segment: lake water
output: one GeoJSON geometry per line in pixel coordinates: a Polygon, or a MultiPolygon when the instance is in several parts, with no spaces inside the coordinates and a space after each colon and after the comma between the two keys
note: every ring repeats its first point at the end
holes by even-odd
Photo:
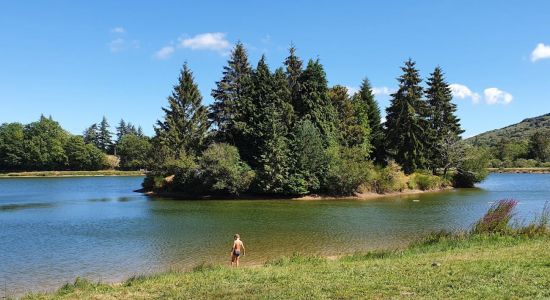
{"type": "Polygon", "coordinates": [[[545,202],[550,200],[550,174],[493,174],[477,188],[387,198],[365,201],[352,200],[316,201],[269,200],[249,201],[182,201],[154,199],[132,191],[140,187],[142,177],[17,178],[0,180],[0,296],[16,296],[29,291],[53,290],[79,276],[95,281],[121,281],[130,276],[172,269],[188,269],[201,263],[228,263],[233,233],[240,233],[248,252],[241,262],[245,264],[257,264],[273,258],[298,252],[307,254],[336,255],[371,249],[401,246],[419,236],[436,230],[466,228],[479,218],[496,199],[513,198],[520,201],[517,210],[517,219],[527,221],[541,211],[545,202]]]}

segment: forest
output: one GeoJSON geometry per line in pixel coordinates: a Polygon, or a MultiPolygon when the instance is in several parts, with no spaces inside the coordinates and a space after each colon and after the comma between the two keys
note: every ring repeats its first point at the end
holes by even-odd
{"type": "Polygon", "coordinates": [[[297,56],[295,47],[291,46],[282,66],[271,71],[265,55],[252,67],[244,46],[239,42],[233,49],[220,78],[211,94],[215,101],[209,106],[205,106],[189,65],[185,63],[164,110],[164,118],[157,122],[151,148],[149,172],[143,184],[144,189],[161,193],[169,192],[191,197],[254,194],[295,196],[309,194],[352,195],[358,192],[384,193],[406,189],[437,189],[447,186],[471,186],[485,178],[490,155],[487,149],[474,147],[462,142],[460,121],[456,116],[456,106],[452,101],[451,90],[440,67],[436,67],[425,81],[425,86],[412,58],[406,61],[398,78],[398,90],[392,94],[391,104],[386,110],[386,121],[382,122],[380,109],[368,79],[364,79],[358,92],[352,95],[341,84],[329,87],[324,68],[319,59],[304,62],[297,56]]]}

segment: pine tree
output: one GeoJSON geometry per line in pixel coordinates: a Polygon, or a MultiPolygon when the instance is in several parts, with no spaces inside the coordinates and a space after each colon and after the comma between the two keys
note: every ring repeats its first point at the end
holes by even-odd
{"type": "Polygon", "coordinates": [[[208,129],[207,108],[201,104],[202,98],[197,85],[194,81],[193,75],[186,62],[182,69],[178,80],[178,84],[174,86],[172,94],[168,98],[168,107],[163,108],[165,116],[163,121],[158,120],[155,130],[158,137],[156,141],[170,149],[171,153],[175,159],[187,154],[198,155],[204,148],[204,143],[208,129]]]}
{"type": "Polygon", "coordinates": [[[392,97],[390,105],[387,109],[386,124],[386,137],[387,147],[395,161],[402,166],[404,172],[409,174],[418,169],[425,167],[426,149],[426,144],[429,140],[426,135],[429,133],[427,118],[428,114],[428,107],[424,100],[422,100],[423,90],[420,85],[421,79],[418,71],[415,67],[415,62],[409,59],[402,68],[403,74],[398,78],[399,84],[399,89],[391,95],[392,97]]]}
{"type": "Polygon", "coordinates": [[[117,143],[121,140],[124,135],[128,134],[128,129],[126,123],[123,119],[121,119],[118,126],[116,127],[117,133],[116,132],[117,138],[117,143]]]}
{"type": "Polygon", "coordinates": [[[452,101],[452,92],[448,84],[444,79],[444,75],[440,67],[436,67],[434,71],[427,80],[428,87],[425,92],[429,106],[430,134],[431,139],[429,143],[429,164],[435,174],[438,168],[443,168],[445,173],[452,163],[449,159],[450,157],[448,152],[452,145],[460,140],[460,135],[464,132],[461,128],[460,123],[460,119],[455,115],[456,111],[456,106],[452,101]]]}
{"type": "Polygon", "coordinates": [[[296,53],[296,49],[292,43],[289,49],[289,56],[285,59],[284,64],[286,67],[285,73],[287,77],[288,83],[288,88],[290,92],[291,96],[291,104],[296,107],[299,96],[300,90],[300,84],[299,79],[302,73],[302,66],[303,64],[299,57],[297,57],[296,53]]]}
{"type": "Polygon", "coordinates": [[[112,134],[110,131],[110,126],[105,116],[103,116],[102,120],[99,126],[97,139],[98,141],[98,145],[97,145],[99,149],[106,153],[111,153],[113,144],[112,139],[112,134]]]}
{"type": "Polygon", "coordinates": [[[282,69],[278,69],[274,74],[271,74],[263,56],[262,56],[254,73],[252,79],[254,87],[252,97],[254,100],[255,122],[251,124],[254,135],[254,140],[251,144],[254,158],[252,165],[257,169],[257,175],[256,186],[259,191],[265,193],[284,193],[286,188],[290,166],[290,153],[287,136],[289,129],[288,119],[292,114],[292,109],[289,102],[290,94],[287,85],[286,77],[282,69]]]}
{"type": "Polygon", "coordinates": [[[83,137],[86,144],[91,144],[99,148],[98,131],[98,127],[96,123],[95,123],[90,126],[91,127],[86,128],[84,132],[83,133],[83,137]]]}
{"type": "Polygon", "coordinates": [[[356,106],[354,102],[350,98],[347,88],[339,85],[336,85],[329,90],[329,97],[338,114],[338,121],[337,123],[340,134],[340,144],[348,148],[359,147],[365,150],[364,153],[368,153],[370,149],[370,129],[366,112],[366,110],[361,107],[356,106]]]}
{"type": "Polygon", "coordinates": [[[374,161],[379,164],[383,164],[386,160],[386,152],[384,142],[384,134],[381,122],[381,117],[379,105],[375,99],[369,80],[365,78],[362,83],[358,92],[354,96],[354,102],[359,114],[365,116],[370,130],[370,144],[372,148],[371,156],[374,161]]]}
{"type": "Polygon", "coordinates": [[[336,117],[336,113],[332,104],[328,96],[328,89],[326,75],[323,67],[318,60],[310,60],[307,67],[301,74],[299,78],[300,92],[294,108],[296,114],[299,119],[309,119],[318,129],[321,134],[325,147],[338,140],[338,134],[335,127],[336,117]]]}
{"type": "Polygon", "coordinates": [[[234,144],[235,126],[235,119],[238,119],[238,115],[247,104],[241,103],[245,101],[246,91],[246,86],[250,78],[252,71],[248,59],[246,50],[241,42],[238,42],[232,51],[229,61],[227,66],[224,66],[223,76],[221,80],[216,83],[216,87],[211,94],[215,101],[210,108],[209,118],[215,127],[214,131],[216,135],[216,139],[221,142],[226,142],[234,144]]]}

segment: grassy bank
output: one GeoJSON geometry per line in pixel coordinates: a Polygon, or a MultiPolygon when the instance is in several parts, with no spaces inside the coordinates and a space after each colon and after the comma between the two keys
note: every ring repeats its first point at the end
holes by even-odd
{"type": "Polygon", "coordinates": [[[489,171],[493,173],[522,173],[541,174],[549,174],[550,172],[550,167],[533,167],[531,168],[488,168],[489,171]]]}
{"type": "Polygon", "coordinates": [[[145,174],[144,172],[140,171],[131,171],[109,170],[99,170],[97,171],[43,171],[21,172],[14,172],[0,173],[0,178],[5,177],[65,177],[88,176],[141,176],[145,174]]]}
{"type": "Polygon", "coordinates": [[[461,237],[442,237],[414,245],[404,250],[366,253],[332,259],[296,256],[269,262],[263,266],[234,269],[225,266],[199,267],[193,272],[170,272],[151,276],[137,277],[116,285],[91,283],[81,279],[65,286],[55,293],[26,295],[25,299],[87,299],[214,298],[278,298],[282,299],[297,298],[379,298],[400,297],[433,298],[550,298],[550,252],[548,248],[550,240],[547,236],[531,238],[518,236],[474,235],[461,237]]]}

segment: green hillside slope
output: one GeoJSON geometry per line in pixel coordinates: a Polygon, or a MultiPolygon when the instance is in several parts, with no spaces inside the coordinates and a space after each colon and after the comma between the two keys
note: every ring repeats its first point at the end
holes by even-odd
{"type": "Polygon", "coordinates": [[[528,118],[518,123],[504,127],[504,128],[488,131],[467,139],[466,141],[478,146],[495,146],[501,138],[508,139],[516,142],[529,139],[530,136],[535,133],[535,131],[542,129],[550,132],[550,113],[549,113],[536,117],[528,118]]]}

